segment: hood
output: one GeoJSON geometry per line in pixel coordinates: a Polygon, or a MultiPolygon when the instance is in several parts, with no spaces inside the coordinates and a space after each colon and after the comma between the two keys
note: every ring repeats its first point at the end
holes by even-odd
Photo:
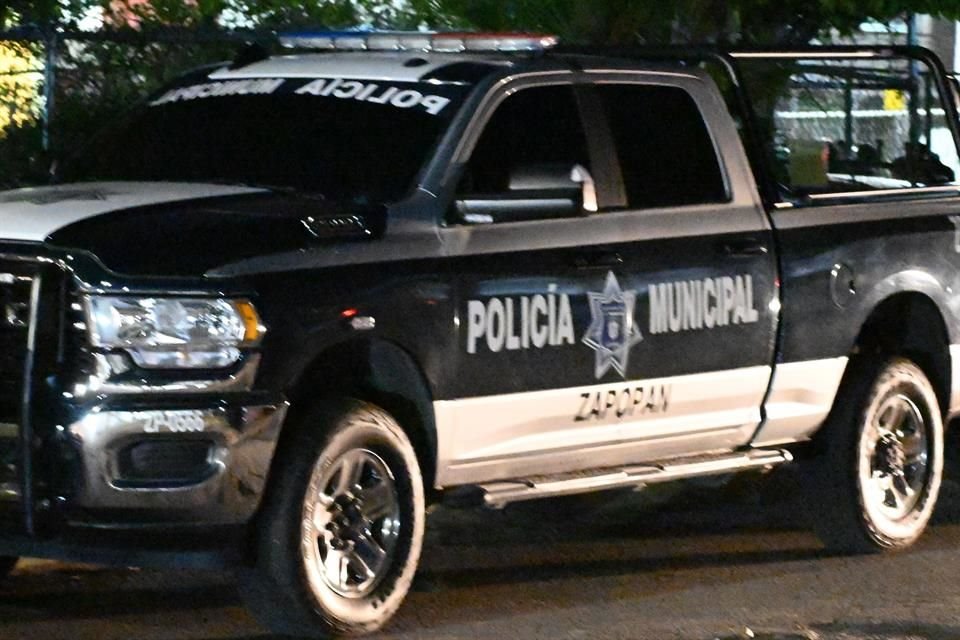
{"type": "Polygon", "coordinates": [[[208,184],[133,182],[95,182],[19,189],[0,193],[0,239],[43,242],[52,234],[71,224],[113,211],[169,202],[233,195],[261,193],[265,190],[245,187],[208,184]]]}
{"type": "Polygon", "coordinates": [[[112,272],[134,276],[197,277],[226,264],[251,257],[306,248],[328,240],[366,238],[383,231],[383,207],[348,207],[305,195],[275,192],[266,189],[208,184],[138,182],[102,182],[22,189],[0,193],[0,239],[43,242],[57,248],[91,253],[112,272]]]}

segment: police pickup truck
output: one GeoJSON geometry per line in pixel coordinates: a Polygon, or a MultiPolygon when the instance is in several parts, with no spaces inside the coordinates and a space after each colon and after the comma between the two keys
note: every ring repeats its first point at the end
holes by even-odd
{"type": "Polygon", "coordinates": [[[960,194],[956,109],[940,62],[918,48],[662,53],[549,50],[554,38],[513,34],[347,33],[296,38],[285,56],[247,52],[235,61],[194,71],[159,91],[58,168],[58,184],[0,193],[0,552],[6,570],[22,555],[136,562],[141,554],[238,568],[241,590],[257,617],[279,633],[318,637],[375,630],[392,616],[408,591],[421,554],[427,505],[446,496],[496,508],[517,501],[764,468],[793,461],[803,468],[816,527],[828,547],[857,553],[907,547],[921,535],[936,503],[943,470],[945,422],[960,412],[960,194]]]}

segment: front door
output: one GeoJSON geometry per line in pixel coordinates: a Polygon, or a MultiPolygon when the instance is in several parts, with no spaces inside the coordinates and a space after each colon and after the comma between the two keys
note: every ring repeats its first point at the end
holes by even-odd
{"type": "Polygon", "coordinates": [[[710,135],[689,88],[676,78],[667,86],[645,77],[642,82],[613,85],[559,83],[514,87],[489,118],[466,164],[460,197],[501,192],[507,202],[518,177],[531,174],[531,167],[574,167],[593,179],[597,192],[596,210],[570,216],[548,208],[542,218],[524,202],[525,214],[444,229],[458,283],[460,348],[457,357],[456,399],[438,402],[439,484],[449,485],[573,471],[732,448],[747,442],[757,426],[772,363],[776,295],[769,229],[748,188],[741,187],[746,168],[722,169],[710,135]]]}

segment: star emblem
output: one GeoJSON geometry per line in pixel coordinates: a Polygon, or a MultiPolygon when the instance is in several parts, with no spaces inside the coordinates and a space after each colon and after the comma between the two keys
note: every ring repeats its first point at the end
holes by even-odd
{"type": "Polygon", "coordinates": [[[588,292],[588,300],[592,317],[591,323],[581,342],[595,351],[595,377],[599,380],[611,367],[625,379],[631,347],[643,340],[642,334],[635,324],[634,315],[636,296],[635,291],[623,291],[612,271],[607,276],[603,293],[588,292]]]}

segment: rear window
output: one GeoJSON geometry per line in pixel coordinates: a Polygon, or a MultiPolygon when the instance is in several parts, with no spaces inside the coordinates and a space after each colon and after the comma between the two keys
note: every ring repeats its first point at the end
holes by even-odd
{"type": "Polygon", "coordinates": [[[840,197],[847,194],[955,184],[960,168],[957,149],[933,71],[922,61],[899,57],[839,58],[768,58],[752,56],[738,59],[745,85],[752,101],[759,130],[783,197],[797,203],[840,197]]]}

